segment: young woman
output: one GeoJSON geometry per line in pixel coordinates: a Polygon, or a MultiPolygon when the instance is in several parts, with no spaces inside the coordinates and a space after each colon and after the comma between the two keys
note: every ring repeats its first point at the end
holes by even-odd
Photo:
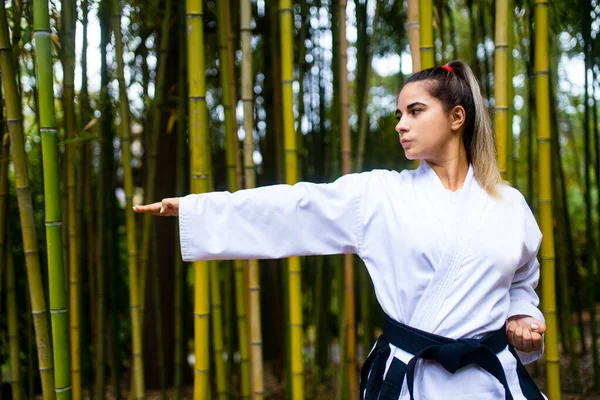
{"type": "Polygon", "coordinates": [[[539,264],[536,258],[541,241],[541,232],[523,196],[502,181],[498,170],[493,132],[477,81],[469,67],[460,60],[412,75],[398,96],[396,130],[407,158],[423,160],[417,169],[399,172],[380,170],[343,176],[331,184],[299,183],[293,186],[277,185],[231,193],[221,192],[167,199],[150,205],[136,207],[135,211],[164,216],[179,216],[182,255],[185,261],[245,258],[282,258],[291,256],[353,253],[362,257],[374,283],[377,298],[387,316],[383,333],[366,361],[361,374],[361,398],[370,400],[429,399],[545,399],[522,365],[536,360],[542,353],[545,326],[535,291],[539,276],[539,264]]]}

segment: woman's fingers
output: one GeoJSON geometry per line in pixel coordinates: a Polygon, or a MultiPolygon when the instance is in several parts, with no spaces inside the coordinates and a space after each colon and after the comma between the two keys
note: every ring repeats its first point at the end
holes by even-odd
{"type": "Polygon", "coordinates": [[[179,216],[179,198],[168,198],[164,199],[160,202],[153,203],[148,205],[134,206],[133,208],[135,212],[142,213],[147,213],[152,215],[161,216],[179,216]]]}
{"type": "Polygon", "coordinates": [[[148,213],[154,215],[161,215],[160,211],[162,207],[162,202],[158,202],[147,205],[134,206],[133,209],[135,212],[142,213],[148,213]]]}
{"type": "Polygon", "coordinates": [[[515,333],[517,325],[515,322],[509,322],[507,326],[507,339],[508,343],[515,347],[515,333]]]}
{"type": "Polygon", "coordinates": [[[532,351],[538,351],[542,349],[543,340],[541,335],[539,333],[533,332],[532,335],[532,351]]]}
{"type": "Polygon", "coordinates": [[[523,347],[523,351],[528,352],[532,351],[533,345],[532,336],[530,330],[528,329],[523,329],[522,339],[523,347]]]}
{"type": "Polygon", "coordinates": [[[536,322],[532,323],[531,330],[540,334],[540,335],[546,332],[546,326],[544,322],[536,320],[536,322]]]}

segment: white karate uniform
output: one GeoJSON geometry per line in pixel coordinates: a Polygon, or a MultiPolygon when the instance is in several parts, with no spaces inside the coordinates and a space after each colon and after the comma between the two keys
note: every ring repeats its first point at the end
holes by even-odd
{"type": "MultiPolygon", "coordinates": [[[[539,264],[536,257],[541,241],[541,232],[523,196],[515,189],[505,185],[499,186],[500,198],[496,199],[488,195],[474,178],[471,165],[462,189],[455,192],[446,189],[435,172],[425,161],[417,169],[400,172],[381,170],[343,176],[331,184],[299,183],[295,185],[276,185],[231,193],[223,192],[186,196],[180,200],[180,235],[182,256],[185,261],[246,258],[282,258],[297,255],[321,255],[353,252],[362,258],[374,283],[377,298],[386,314],[395,320],[415,328],[451,338],[479,338],[488,332],[500,329],[510,316],[524,314],[543,321],[544,317],[537,307],[539,300],[534,290],[539,279],[539,264]]],[[[416,399],[504,399],[504,389],[499,381],[476,365],[469,365],[452,374],[434,361],[420,360],[415,368],[414,387],[416,399]]],[[[506,348],[497,355],[504,368],[513,399],[524,399],[516,373],[516,359],[506,348]]],[[[412,355],[391,345],[386,371],[394,356],[407,364],[412,355]]],[[[538,359],[542,352],[519,353],[524,364],[538,359]]],[[[409,399],[405,378],[400,399],[409,399]]]]}

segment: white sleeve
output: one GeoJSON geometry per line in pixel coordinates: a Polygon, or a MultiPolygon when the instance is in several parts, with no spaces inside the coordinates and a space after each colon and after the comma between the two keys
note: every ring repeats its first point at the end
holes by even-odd
{"type": "Polygon", "coordinates": [[[359,252],[360,242],[359,209],[368,173],[346,175],[329,184],[298,183],[294,185],[277,185],[238,191],[234,193],[223,192],[189,195],[180,199],[179,212],[180,240],[182,256],[185,261],[225,259],[244,259],[283,258],[292,256],[355,253],[359,252]]]}
{"type": "MultiPolygon", "coordinates": [[[[513,278],[510,290],[510,307],[508,317],[519,315],[525,315],[530,316],[539,320],[545,322],[545,319],[538,307],[539,303],[539,298],[535,290],[539,282],[540,270],[540,264],[537,258],[538,253],[541,243],[542,235],[531,211],[523,199],[525,210],[525,231],[524,250],[523,257],[524,261],[517,270],[513,278]]],[[[527,352],[516,351],[524,364],[530,363],[538,359],[543,353],[543,345],[541,351],[527,352]]]]}

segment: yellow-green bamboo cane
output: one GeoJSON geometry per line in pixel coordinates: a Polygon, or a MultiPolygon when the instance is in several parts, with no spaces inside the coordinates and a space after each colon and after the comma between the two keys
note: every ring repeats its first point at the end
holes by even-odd
{"type": "MultiPolygon", "coordinates": [[[[372,63],[375,41],[377,37],[377,28],[382,2],[377,1],[372,26],[372,34],[368,45],[366,65],[365,66],[365,71],[364,87],[357,90],[362,90],[365,94],[361,98],[362,100],[358,107],[360,113],[359,142],[357,151],[356,172],[362,172],[366,142],[367,130],[369,118],[367,114],[368,92],[369,94],[370,83],[372,72],[372,63]]],[[[366,272],[366,270],[362,269],[360,270],[366,272]]],[[[413,56],[413,62],[415,59],[413,56]]]]}
{"type": "MultiPolygon", "coordinates": [[[[412,73],[418,72],[421,68],[420,44],[419,5],[419,0],[408,0],[407,4],[408,24],[408,31],[409,41],[412,63],[412,73]]],[[[380,2],[378,0],[377,5],[379,6],[380,2]]]]}
{"type": "MultiPolygon", "coordinates": [[[[207,120],[205,74],[204,39],[203,24],[204,20],[202,0],[186,0],[187,47],[188,59],[189,111],[190,174],[192,193],[198,193],[207,192],[209,188],[207,157],[207,120]]],[[[206,399],[210,397],[209,373],[209,314],[210,310],[209,285],[209,267],[207,262],[197,260],[194,264],[194,332],[195,354],[194,379],[194,392],[193,396],[195,400],[206,399]]]]}
{"type": "Polygon", "coordinates": [[[10,363],[10,377],[12,393],[12,399],[17,400],[25,399],[23,392],[21,377],[19,339],[18,330],[17,305],[15,285],[14,259],[11,249],[12,245],[10,235],[7,235],[6,246],[10,250],[6,252],[6,286],[7,314],[8,332],[10,363]]]}
{"type": "MultiPolygon", "coordinates": [[[[228,0],[217,2],[219,35],[220,81],[222,92],[222,101],[224,109],[226,144],[226,160],[228,188],[230,192],[234,192],[240,188],[240,163],[238,155],[237,122],[235,116],[235,81],[233,63],[233,42],[229,40],[232,35],[228,0]]],[[[241,397],[245,399],[250,397],[250,375],[248,330],[247,319],[244,271],[245,263],[241,260],[234,260],[233,265],[235,277],[235,294],[240,361],[241,397]]]]}
{"type": "Polygon", "coordinates": [[[512,127],[514,112],[514,89],[512,80],[514,73],[514,65],[515,61],[512,52],[514,45],[514,35],[513,31],[514,23],[514,14],[515,10],[514,5],[514,0],[508,0],[507,33],[508,52],[507,65],[507,108],[508,106],[507,115],[507,180],[514,183],[515,179],[514,172],[514,139],[512,127]]]}
{"type": "Polygon", "coordinates": [[[232,103],[232,91],[230,85],[232,78],[231,76],[234,72],[230,66],[233,53],[229,51],[228,46],[228,20],[230,17],[230,11],[228,7],[228,1],[217,2],[219,35],[220,82],[222,89],[222,103],[224,111],[225,123],[226,145],[226,160],[227,176],[229,189],[234,191],[238,189],[237,184],[237,171],[239,162],[238,151],[237,126],[235,115],[235,109],[232,103]]]}
{"type": "Polygon", "coordinates": [[[213,353],[215,360],[215,371],[218,400],[225,400],[229,398],[228,391],[228,387],[225,374],[224,351],[223,338],[222,311],[221,296],[219,273],[219,266],[218,262],[214,261],[209,263],[210,273],[210,278],[211,310],[211,314],[213,334],[213,353]]]}
{"type": "MultiPolygon", "coordinates": [[[[293,86],[293,33],[291,0],[280,0],[279,4],[281,33],[280,38],[282,86],[283,119],[286,184],[295,184],[298,180],[298,165],[294,124],[294,117],[293,106],[294,102],[292,84],[293,86]]],[[[288,273],[289,277],[288,294],[289,302],[291,346],[292,400],[304,399],[304,382],[302,348],[303,341],[302,320],[301,264],[299,257],[290,257],[288,261],[288,273]]]]}
{"type": "Polygon", "coordinates": [[[435,61],[435,52],[433,40],[433,11],[432,0],[419,0],[419,14],[418,16],[420,25],[419,27],[420,51],[421,69],[433,68],[435,61]]]}
{"type": "MultiPolygon", "coordinates": [[[[78,205],[77,196],[77,179],[76,175],[77,161],[77,144],[72,142],[66,145],[67,194],[69,256],[69,311],[71,368],[72,379],[72,395],[75,400],[82,399],[81,372],[80,313],[79,300],[80,272],[79,243],[80,238],[79,231],[79,219],[76,209],[78,205]]],[[[65,133],[67,140],[75,139],[76,133],[75,106],[74,101],[75,47],[75,18],[76,6],[74,0],[63,0],[61,13],[63,30],[63,52],[61,57],[64,77],[63,102],[65,133]]]]}
{"type": "Polygon", "coordinates": [[[548,0],[535,0],[535,65],[536,87],[536,102],[538,154],[539,188],[539,206],[540,226],[543,236],[540,252],[542,284],[542,309],[545,315],[547,330],[545,336],[545,354],[547,365],[548,396],[550,400],[561,399],[557,330],[555,291],[555,263],[551,187],[552,183],[551,172],[551,154],[549,102],[550,98],[549,87],[549,69],[548,0]]]}
{"type": "Polygon", "coordinates": [[[129,103],[125,84],[123,54],[123,40],[121,31],[120,6],[119,0],[112,0],[112,25],[115,37],[115,45],[117,64],[117,71],[119,87],[120,115],[120,145],[122,153],[125,197],[126,201],[125,210],[126,229],[127,233],[129,284],[130,294],[129,294],[132,344],[135,399],[144,399],[144,378],[143,369],[141,324],[138,267],[138,259],[136,238],[135,221],[132,199],[133,193],[133,181],[131,165],[131,136],[129,120],[129,103]]]}
{"type": "MultiPolygon", "coordinates": [[[[251,23],[252,15],[251,0],[242,0],[240,4],[241,10],[241,20],[242,64],[242,96],[244,115],[244,130],[245,134],[244,145],[244,171],[246,188],[250,189],[255,187],[256,170],[253,158],[255,146],[254,141],[254,107],[252,65],[252,58],[253,54],[251,45],[252,33],[251,23]]],[[[260,286],[259,265],[257,260],[248,260],[248,285],[250,294],[249,309],[249,317],[251,349],[250,354],[252,377],[252,398],[256,400],[264,399],[263,367],[260,298],[260,286]]]]}
{"type": "Polygon", "coordinates": [[[46,230],[50,291],[50,306],[51,310],[54,353],[55,385],[56,397],[60,399],[71,399],[71,376],[69,354],[69,342],[67,329],[68,314],[62,248],[62,231],[60,195],[60,177],[57,138],[57,128],[54,104],[53,73],[48,2],[43,0],[36,0],[34,4],[34,37],[36,49],[36,69],[38,77],[39,97],[39,114],[43,153],[44,187],[46,230]]]}
{"type": "MultiPolygon", "coordinates": [[[[351,174],[351,144],[349,120],[350,116],[350,100],[348,80],[347,61],[346,14],[347,0],[340,0],[339,5],[339,63],[340,105],[340,128],[342,163],[342,174],[351,174]]],[[[358,377],[356,365],[356,331],[354,265],[354,256],[347,253],[344,257],[344,315],[345,319],[346,369],[348,376],[348,392],[351,399],[358,399],[359,392],[358,383],[358,377]]]]}
{"type": "MultiPolygon", "coordinates": [[[[9,39],[7,18],[4,3],[0,7],[0,66],[2,83],[5,95],[6,116],[11,144],[11,155],[13,162],[20,220],[22,231],[23,243],[29,288],[28,307],[32,314],[32,319],[27,319],[29,323],[33,320],[38,351],[38,360],[43,394],[45,399],[55,399],[53,362],[53,356],[49,333],[48,320],[43,289],[37,243],[37,239],[23,139],[21,101],[18,87],[13,54],[9,39]]],[[[58,318],[53,318],[53,324],[59,332],[64,333],[65,339],[61,343],[65,352],[62,356],[66,358],[68,364],[68,328],[66,314],[61,312],[66,306],[66,292],[64,282],[64,275],[61,270],[62,291],[64,295],[58,305],[62,307],[57,309],[58,318]]],[[[33,373],[32,360],[30,356],[28,367],[30,382],[28,393],[32,394],[33,373]]],[[[53,274],[58,271],[52,267],[50,273],[51,291],[57,288],[57,280],[52,280],[53,274]]],[[[51,298],[51,307],[56,305],[56,291],[55,296],[51,298]]],[[[70,370],[63,374],[70,379],[70,370]]],[[[28,334],[33,330],[29,325],[28,334]]],[[[27,339],[32,339],[30,333],[27,339]]],[[[31,340],[28,341],[31,350],[31,340]]],[[[28,353],[33,355],[33,350],[28,353]]]]}
{"type": "Polygon", "coordinates": [[[506,179],[507,165],[507,136],[508,126],[507,85],[508,45],[507,29],[508,5],[508,0],[496,0],[495,49],[494,59],[495,61],[494,82],[495,96],[494,114],[497,152],[499,170],[503,179],[506,179]]]}
{"type": "MultiPolygon", "coordinates": [[[[184,196],[185,181],[186,135],[186,72],[185,21],[185,3],[180,3],[180,8],[178,11],[177,25],[179,30],[178,51],[178,69],[179,71],[177,85],[178,120],[177,133],[176,174],[176,196],[184,196]]],[[[175,254],[175,282],[174,299],[175,313],[174,320],[175,324],[174,329],[175,342],[174,359],[174,400],[181,400],[182,396],[182,383],[184,352],[183,333],[183,318],[184,282],[185,278],[184,269],[184,264],[179,254],[175,254]]],[[[177,247],[180,242],[179,229],[175,228],[175,241],[177,247]]]]}

